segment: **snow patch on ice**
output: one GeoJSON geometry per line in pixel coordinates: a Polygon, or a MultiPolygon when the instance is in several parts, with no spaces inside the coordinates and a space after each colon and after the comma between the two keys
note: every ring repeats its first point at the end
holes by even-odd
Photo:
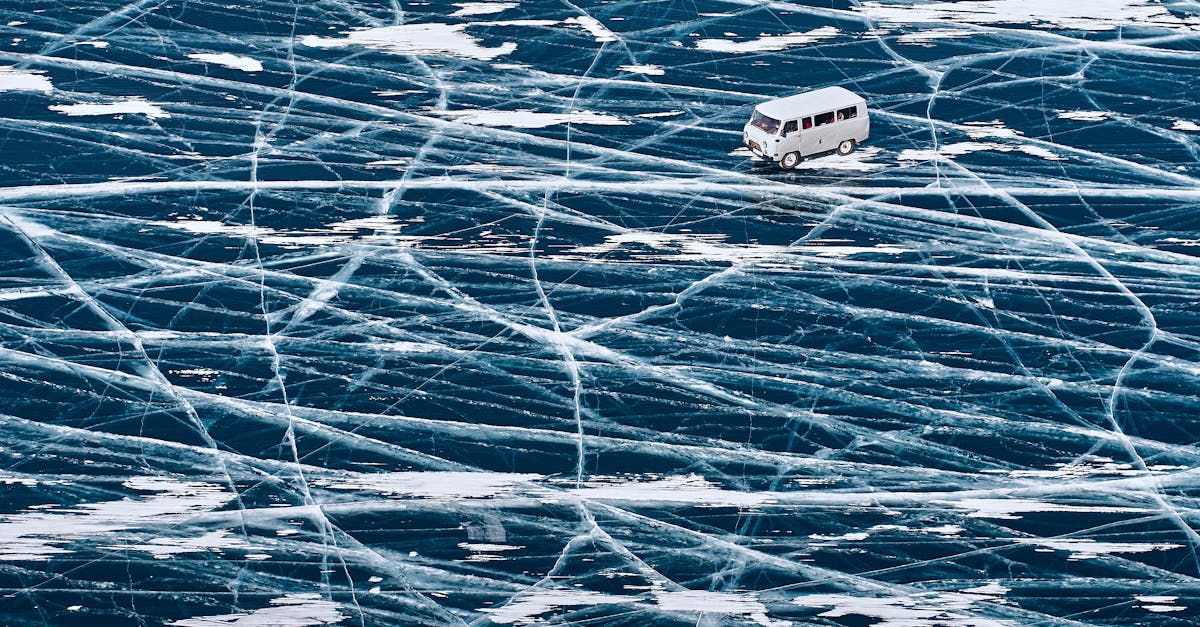
{"type": "Polygon", "coordinates": [[[672,110],[674,111],[656,112],[637,114],[637,117],[646,118],[659,118],[676,117],[684,114],[684,111],[672,110]]]}
{"type": "Polygon", "coordinates": [[[965,627],[1010,627],[1014,625],[1011,621],[983,618],[966,613],[975,611],[978,602],[991,602],[990,596],[958,593],[934,593],[892,597],[872,597],[835,594],[817,594],[801,596],[793,600],[795,604],[807,607],[833,607],[818,616],[834,618],[856,615],[880,619],[872,627],[932,627],[949,624],[965,627]]]}
{"type": "Polygon", "coordinates": [[[1081,121],[1100,121],[1111,117],[1113,113],[1106,111],[1077,110],[1075,111],[1065,111],[1059,112],[1057,117],[1060,119],[1067,119],[1081,121]]]}
{"type": "Polygon", "coordinates": [[[145,497],[87,503],[70,507],[48,507],[35,511],[6,516],[0,523],[0,561],[49,559],[56,555],[70,553],[63,545],[76,540],[93,540],[105,534],[150,525],[164,525],[179,522],[181,516],[210,511],[233,498],[219,486],[207,483],[176,481],[160,477],[135,477],[124,482],[125,488],[153,493],[145,497]]]}
{"type": "Polygon", "coordinates": [[[928,161],[943,158],[950,158],[982,151],[1001,152],[1005,153],[1019,151],[1032,156],[1051,161],[1060,161],[1066,158],[1040,146],[1029,144],[1011,145],[994,142],[968,141],[940,145],[935,149],[904,149],[897,156],[898,161],[928,161]]]}
{"type": "Polygon", "coordinates": [[[702,506],[752,506],[775,502],[770,494],[759,492],[742,492],[726,490],[698,475],[671,476],[660,480],[642,481],[611,478],[587,482],[584,487],[571,489],[569,492],[582,498],[606,501],[691,504],[702,506]]]}
{"type": "Polygon", "coordinates": [[[960,590],[961,593],[994,596],[1002,596],[1007,594],[1011,589],[996,582],[991,582],[984,585],[960,590]]]}
{"type": "Polygon", "coordinates": [[[564,21],[566,24],[578,26],[593,36],[598,43],[610,42],[618,40],[617,36],[610,30],[595,18],[590,16],[585,15],[571,18],[564,21]]]}
{"type": "Polygon", "coordinates": [[[696,48],[710,51],[739,54],[754,52],[777,51],[795,46],[813,43],[837,36],[839,32],[837,28],[830,26],[825,26],[806,32],[796,32],[779,35],[769,35],[763,34],[757,39],[745,41],[735,41],[724,39],[702,39],[696,42],[696,48]]]}
{"type": "Polygon", "coordinates": [[[1194,17],[1177,17],[1162,4],[1146,0],[1046,0],[1034,3],[1023,0],[967,0],[958,2],[937,2],[918,4],[896,4],[873,1],[865,2],[854,8],[879,21],[908,25],[914,22],[943,22],[987,25],[1004,24],[1030,24],[1036,28],[1096,31],[1107,31],[1130,23],[1163,28],[1193,30],[1200,26],[1200,21],[1194,17]]]}
{"type": "Polygon", "coordinates": [[[666,74],[662,66],[654,64],[636,64],[634,65],[624,65],[618,66],[618,69],[622,71],[647,75],[660,76],[666,74]]]}
{"type": "Polygon", "coordinates": [[[170,117],[169,113],[164,110],[157,104],[148,102],[142,99],[134,97],[124,100],[108,103],[84,103],[68,105],[64,104],[50,105],[48,109],[70,116],[100,116],[130,114],[140,114],[152,118],[163,118],[170,117]]]}
{"type": "Polygon", "coordinates": [[[1169,543],[1108,542],[1098,541],[1086,538],[1053,538],[1049,539],[1039,538],[1016,538],[1011,541],[1020,544],[1042,546],[1050,549],[1071,552],[1069,559],[1076,560],[1095,558],[1104,554],[1116,554],[1141,553],[1174,549],[1183,547],[1182,545],[1169,543]]]}
{"type": "Polygon", "coordinates": [[[22,70],[11,67],[0,67],[0,92],[11,91],[36,91],[49,92],[53,90],[53,86],[49,78],[45,76],[43,72],[35,70],[22,70]]]}
{"type": "Polygon", "coordinates": [[[466,472],[403,472],[362,474],[354,478],[314,480],[314,484],[331,489],[347,491],[367,491],[398,496],[433,499],[454,498],[489,498],[514,492],[521,484],[541,479],[541,475],[512,473],[466,472]]]}
{"type": "Polygon", "coordinates": [[[1149,511],[1144,509],[1119,506],[1093,506],[1069,505],[1016,498],[1011,499],[965,499],[957,501],[935,501],[933,502],[971,511],[967,516],[973,518],[1002,519],[1015,520],[1023,517],[1018,514],[1057,512],[1088,513],[1133,513],[1149,511]]]}
{"type": "Polygon", "coordinates": [[[324,599],[314,592],[287,595],[270,601],[270,606],[247,613],[238,613],[221,615],[196,617],[167,623],[170,627],[212,627],[226,625],[241,627],[268,627],[284,625],[291,627],[310,627],[333,624],[349,618],[340,612],[338,604],[324,599]]]}
{"type": "Polygon", "coordinates": [[[1200,132],[1200,124],[1189,120],[1175,120],[1172,127],[1173,130],[1200,132]]]}
{"type": "Polygon", "coordinates": [[[635,597],[611,595],[587,590],[557,589],[533,589],[519,595],[507,604],[500,607],[481,609],[492,623],[502,624],[528,625],[543,622],[537,617],[552,610],[565,607],[589,606],[607,604],[628,604],[636,601],[635,597]]]}
{"type": "Polygon", "coordinates": [[[1135,599],[1145,604],[1140,606],[1143,610],[1156,613],[1162,613],[1182,611],[1187,609],[1187,606],[1174,605],[1178,600],[1177,596],[1146,595],[1148,596],[1134,596],[1135,599]]]}
{"type": "Polygon", "coordinates": [[[967,29],[947,28],[934,28],[904,33],[897,37],[897,43],[916,46],[931,47],[934,41],[948,39],[957,39],[970,36],[975,32],[967,29]]]}
{"type": "Polygon", "coordinates": [[[249,549],[253,547],[243,539],[233,535],[223,529],[196,536],[174,537],[155,537],[142,544],[123,544],[106,547],[113,550],[128,551],[138,551],[151,554],[156,559],[167,559],[180,554],[211,551],[219,553],[223,549],[249,549]]]}
{"type": "Polygon", "coordinates": [[[189,58],[233,69],[241,70],[247,72],[259,72],[263,71],[263,67],[260,61],[249,57],[236,55],[228,53],[221,53],[217,54],[209,53],[193,53],[186,56],[189,58]]]}
{"type": "Polygon", "coordinates": [[[973,121],[965,122],[964,125],[968,127],[966,132],[971,139],[994,138],[1014,138],[1024,134],[1020,131],[1006,127],[1002,121],[998,120],[992,120],[988,121],[973,121]]]}
{"type": "Polygon", "coordinates": [[[453,5],[460,8],[450,14],[451,16],[456,17],[497,14],[520,5],[516,2],[458,2],[453,5]]]}
{"type": "Polygon", "coordinates": [[[360,46],[391,54],[410,55],[450,56],[483,60],[489,60],[512,53],[518,45],[513,42],[505,42],[496,47],[484,47],[479,44],[479,40],[465,33],[465,24],[454,24],[430,23],[426,24],[405,24],[356,30],[345,33],[345,37],[325,37],[310,35],[303,37],[300,44],[315,48],[341,48],[351,46],[360,46]]]}
{"type": "Polygon", "coordinates": [[[882,151],[878,148],[867,148],[858,150],[846,156],[829,157],[813,159],[807,159],[796,166],[795,170],[822,170],[845,171],[858,171],[862,172],[875,170],[883,168],[886,164],[868,161],[882,151]]]}
{"type": "Polygon", "coordinates": [[[482,126],[497,127],[542,128],[560,124],[579,124],[616,126],[631,125],[630,121],[606,114],[584,111],[575,111],[568,113],[551,113],[527,111],[471,110],[455,110],[453,111],[439,111],[435,113],[462,123],[482,126]]]}
{"type": "Polygon", "coordinates": [[[774,620],[769,618],[766,606],[758,599],[756,594],[749,592],[723,592],[692,590],[678,590],[674,591],[654,590],[654,596],[658,607],[665,611],[696,613],[704,615],[741,616],[756,624],[766,627],[784,627],[791,625],[791,621],[774,620]]]}

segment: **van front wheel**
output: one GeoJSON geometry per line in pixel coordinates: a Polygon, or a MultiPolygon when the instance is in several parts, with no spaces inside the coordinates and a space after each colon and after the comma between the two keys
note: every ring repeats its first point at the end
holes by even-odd
{"type": "Polygon", "coordinates": [[[800,163],[801,159],[798,152],[789,152],[783,156],[779,163],[780,167],[785,170],[790,170],[795,168],[800,163]]]}
{"type": "Polygon", "coordinates": [[[852,139],[848,139],[842,141],[837,148],[837,154],[844,156],[848,155],[854,151],[857,143],[852,139]]]}

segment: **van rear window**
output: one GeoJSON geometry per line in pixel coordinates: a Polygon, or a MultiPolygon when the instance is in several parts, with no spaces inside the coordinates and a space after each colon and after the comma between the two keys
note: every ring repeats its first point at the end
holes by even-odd
{"type": "Polygon", "coordinates": [[[857,117],[857,105],[852,107],[845,108],[837,111],[837,119],[842,120],[851,119],[857,117]]]}

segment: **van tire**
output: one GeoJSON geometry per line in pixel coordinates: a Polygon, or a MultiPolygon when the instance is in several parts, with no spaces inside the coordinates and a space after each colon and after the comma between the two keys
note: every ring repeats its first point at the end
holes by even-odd
{"type": "Polygon", "coordinates": [[[851,139],[847,139],[842,141],[838,146],[836,151],[838,155],[843,156],[849,155],[855,150],[856,144],[855,140],[851,139]]]}
{"type": "Polygon", "coordinates": [[[802,160],[802,159],[798,152],[790,152],[782,156],[779,162],[780,167],[784,170],[790,170],[795,168],[802,160]]]}

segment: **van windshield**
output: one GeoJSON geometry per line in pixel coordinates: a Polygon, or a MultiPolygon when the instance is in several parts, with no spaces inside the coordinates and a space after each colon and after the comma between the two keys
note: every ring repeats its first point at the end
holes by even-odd
{"type": "Polygon", "coordinates": [[[772,118],[763,114],[756,109],[753,114],[750,123],[754,126],[772,135],[776,133],[780,125],[780,120],[772,118]]]}

